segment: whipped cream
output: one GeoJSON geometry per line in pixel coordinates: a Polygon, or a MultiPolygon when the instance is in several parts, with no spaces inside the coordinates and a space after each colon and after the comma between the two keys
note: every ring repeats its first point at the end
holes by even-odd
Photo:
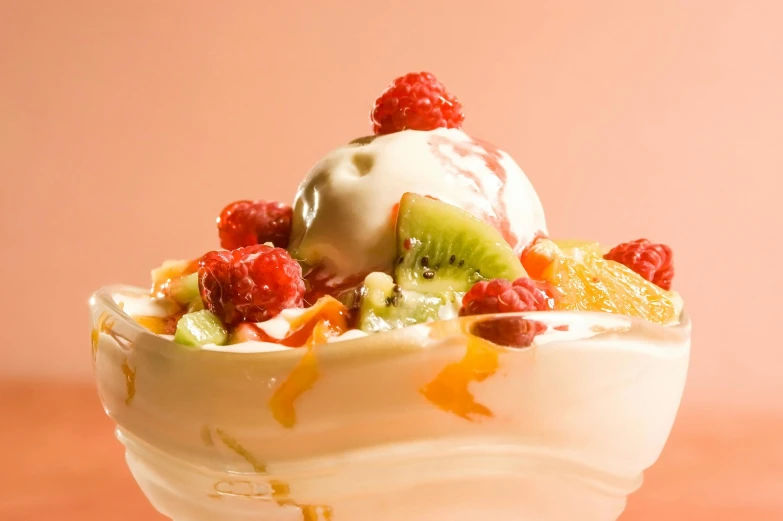
{"type": "Polygon", "coordinates": [[[300,185],[295,199],[291,248],[297,258],[312,266],[322,265],[338,279],[376,271],[388,271],[393,261],[395,249],[393,211],[403,194],[409,192],[435,197],[465,210],[497,227],[517,252],[521,251],[537,234],[547,232],[543,209],[537,194],[525,174],[508,154],[455,129],[438,129],[431,131],[408,131],[359,140],[331,151],[314,166],[300,185]]]}
{"type": "Polygon", "coordinates": [[[179,311],[179,306],[174,301],[163,298],[155,298],[144,295],[139,296],[127,294],[117,293],[114,297],[115,302],[122,308],[124,312],[130,316],[137,317],[141,316],[163,318],[173,315],[179,311]]]}

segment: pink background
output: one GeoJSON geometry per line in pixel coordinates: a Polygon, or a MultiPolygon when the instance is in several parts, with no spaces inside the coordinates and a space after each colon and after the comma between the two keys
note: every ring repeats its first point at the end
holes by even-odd
{"type": "Polygon", "coordinates": [[[298,181],[327,150],[369,131],[368,112],[375,97],[396,76],[414,70],[433,70],[466,105],[466,131],[506,148],[529,174],[544,203],[554,236],[596,239],[608,244],[644,236],[673,245],[679,288],[695,321],[692,364],[683,408],[661,459],[645,476],[645,486],[633,496],[621,521],[778,521],[783,519],[783,341],[777,331],[781,323],[783,210],[783,3],[775,0],[541,1],[306,0],[294,1],[250,0],[212,1],[0,0],[0,390],[0,518],[11,520],[161,521],[133,483],[108,419],[102,413],[92,382],[86,301],[93,290],[108,283],[148,284],[149,270],[166,258],[194,257],[217,245],[214,218],[224,204],[239,198],[291,199],[298,181]]]}
{"type": "Polygon", "coordinates": [[[678,287],[695,321],[692,367],[686,400],[696,403],[734,403],[745,407],[783,410],[781,374],[783,342],[776,332],[781,320],[781,176],[783,172],[783,47],[780,29],[783,7],[775,1],[539,2],[424,2],[420,0],[312,2],[0,1],[0,190],[3,341],[0,345],[0,378],[46,377],[74,380],[91,379],[86,301],[92,290],[114,281],[147,285],[149,270],[166,258],[193,257],[217,245],[214,218],[224,204],[238,198],[291,199],[298,181],[328,149],[369,132],[368,111],[376,95],[396,76],[412,70],[434,71],[465,104],[467,131],[507,149],[531,177],[544,203],[554,236],[598,239],[608,244],[644,236],[673,245],[678,287]]]}

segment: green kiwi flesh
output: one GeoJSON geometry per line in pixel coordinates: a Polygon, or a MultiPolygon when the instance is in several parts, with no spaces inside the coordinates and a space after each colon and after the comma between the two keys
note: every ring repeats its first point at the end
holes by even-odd
{"type": "Polygon", "coordinates": [[[363,331],[370,333],[390,330],[440,319],[456,317],[460,306],[463,294],[451,292],[426,294],[403,289],[393,281],[392,277],[384,273],[376,272],[368,275],[361,289],[358,311],[357,327],[363,331]]]}
{"type": "Polygon", "coordinates": [[[210,344],[220,345],[224,345],[228,339],[228,332],[220,319],[210,311],[204,310],[192,312],[187,313],[181,317],[177,324],[174,340],[177,343],[188,346],[197,347],[210,344]]]}
{"type": "Polygon", "coordinates": [[[178,303],[186,306],[197,300],[200,300],[198,280],[198,272],[173,279],[168,283],[168,293],[171,299],[178,303]]]}
{"type": "Polygon", "coordinates": [[[394,270],[394,281],[404,289],[431,292],[466,291],[478,281],[498,278],[514,280],[526,274],[519,259],[498,231],[494,228],[457,207],[431,198],[407,192],[401,199],[396,226],[396,254],[394,270]]]}

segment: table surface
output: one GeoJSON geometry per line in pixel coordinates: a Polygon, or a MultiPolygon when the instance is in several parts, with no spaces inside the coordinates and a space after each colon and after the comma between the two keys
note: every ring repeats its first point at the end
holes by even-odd
{"type": "MultiPolygon", "coordinates": [[[[122,448],[113,436],[113,426],[103,413],[94,388],[87,385],[14,383],[0,383],[0,521],[166,521],[145,500],[125,466],[122,448]]],[[[685,406],[681,411],[669,442],[657,464],[646,473],[644,486],[630,498],[628,507],[619,521],[783,521],[783,418],[750,412],[701,409],[685,406]]]]}

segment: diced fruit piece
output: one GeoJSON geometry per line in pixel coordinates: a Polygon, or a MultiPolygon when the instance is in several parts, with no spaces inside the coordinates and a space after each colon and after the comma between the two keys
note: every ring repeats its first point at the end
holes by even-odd
{"type": "Polygon", "coordinates": [[[681,308],[681,300],[676,293],[667,291],[648,281],[624,265],[603,258],[594,252],[577,248],[565,253],[550,239],[538,239],[522,254],[522,262],[532,278],[549,282],[559,293],[554,302],[555,309],[568,310],[602,311],[640,317],[656,323],[665,324],[676,322],[681,308]]]}
{"type": "Polygon", "coordinates": [[[177,343],[188,346],[201,346],[211,344],[220,345],[224,345],[229,337],[226,329],[220,319],[212,313],[205,310],[184,314],[177,324],[174,340],[177,343]]]}
{"type": "Polygon", "coordinates": [[[623,243],[610,250],[603,258],[612,260],[628,267],[646,279],[666,290],[670,290],[674,272],[671,248],[667,245],[653,243],[646,239],[639,239],[634,241],[623,243]]]}
{"type": "Polygon", "coordinates": [[[196,300],[200,300],[198,280],[198,273],[191,273],[191,274],[172,279],[168,284],[168,288],[167,293],[171,299],[182,305],[187,305],[196,300]]]}
{"type": "Polygon", "coordinates": [[[231,203],[223,209],[217,223],[221,247],[230,250],[243,247],[270,242],[277,247],[284,248],[288,246],[291,229],[292,215],[292,208],[284,203],[261,201],[250,201],[244,200],[231,203]]]}
{"type": "Polygon", "coordinates": [[[466,291],[476,282],[495,278],[514,280],[526,274],[519,260],[500,233],[492,227],[459,208],[431,198],[410,193],[406,193],[401,199],[396,229],[397,253],[394,272],[395,280],[402,288],[433,293],[453,291],[466,291]]]}
{"type": "Polygon", "coordinates": [[[229,251],[215,251],[207,253],[200,262],[198,272],[200,294],[205,307],[230,325],[243,321],[260,322],[272,318],[285,309],[302,307],[305,288],[300,265],[285,250],[264,245],[256,245],[229,251]]]}
{"type": "Polygon", "coordinates": [[[191,301],[188,305],[187,312],[191,312],[200,311],[204,309],[204,305],[203,302],[200,297],[191,301]]]}
{"type": "Polygon", "coordinates": [[[229,337],[228,344],[237,344],[249,341],[266,342],[273,342],[274,340],[263,332],[255,323],[240,323],[234,328],[229,337]]]}
{"type": "Polygon", "coordinates": [[[161,266],[152,270],[151,275],[153,284],[151,292],[153,296],[163,297],[166,296],[166,289],[170,281],[184,276],[196,272],[198,268],[198,261],[176,260],[165,260],[161,266]]]}
{"type": "Polygon", "coordinates": [[[426,131],[438,128],[460,128],[464,118],[460,102],[451,94],[445,88],[432,73],[424,72],[420,73],[410,73],[396,79],[381,95],[376,101],[371,116],[375,135],[392,133],[409,129],[426,131]]]}
{"type": "Polygon", "coordinates": [[[420,323],[457,316],[461,294],[452,292],[432,294],[425,294],[410,290],[404,290],[393,282],[392,277],[384,273],[376,272],[368,275],[361,290],[357,324],[358,329],[368,332],[376,332],[399,328],[420,323]]]}
{"type": "Polygon", "coordinates": [[[475,284],[465,295],[462,301],[462,306],[459,312],[460,316],[500,313],[535,311],[544,311],[550,309],[548,296],[534,281],[526,277],[522,277],[512,282],[502,279],[496,279],[489,281],[481,281],[475,284]]]}

